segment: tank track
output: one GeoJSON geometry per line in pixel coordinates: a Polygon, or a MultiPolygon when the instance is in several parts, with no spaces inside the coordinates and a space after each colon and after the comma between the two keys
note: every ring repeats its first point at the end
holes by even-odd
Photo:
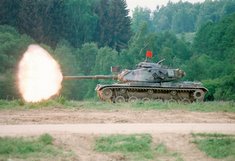
{"type": "Polygon", "coordinates": [[[180,102],[186,103],[190,103],[198,101],[200,102],[204,100],[205,93],[207,92],[207,89],[203,87],[172,87],[173,86],[165,87],[141,86],[133,86],[121,85],[115,84],[117,85],[97,85],[96,90],[98,95],[101,100],[106,101],[117,102],[115,103],[124,102],[133,102],[138,100],[147,101],[153,100],[158,101],[180,102]]]}

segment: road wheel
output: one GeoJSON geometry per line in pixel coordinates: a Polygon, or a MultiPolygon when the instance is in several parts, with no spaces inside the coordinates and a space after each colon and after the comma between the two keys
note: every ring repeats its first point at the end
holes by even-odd
{"type": "Polygon", "coordinates": [[[155,99],[155,101],[160,103],[164,101],[163,100],[159,98],[157,99],[155,99]]]}
{"type": "Polygon", "coordinates": [[[120,93],[123,94],[127,93],[126,92],[126,89],[120,89],[120,93]]]}
{"type": "Polygon", "coordinates": [[[188,104],[191,103],[190,99],[186,98],[184,98],[180,101],[184,104],[188,104]]]}
{"type": "Polygon", "coordinates": [[[168,102],[173,103],[177,103],[177,100],[172,98],[168,100],[168,102]]]}
{"type": "Polygon", "coordinates": [[[155,92],[151,89],[150,89],[147,91],[149,95],[151,95],[155,92]]]}
{"type": "Polygon", "coordinates": [[[103,89],[102,90],[102,97],[105,101],[106,100],[111,98],[113,93],[111,89],[109,88],[105,88],[103,89]]]}
{"type": "Polygon", "coordinates": [[[135,102],[139,99],[137,97],[133,96],[132,96],[127,100],[131,103],[135,102]]]}
{"type": "Polygon", "coordinates": [[[177,91],[172,91],[170,92],[172,96],[176,96],[177,95],[177,91]]]}
{"type": "Polygon", "coordinates": [[[150,98],[145,97],[141,100],[145,102],[150,101],[150,98]]]}
{"type": "Polygon", "coordinates": [[[193,94],[194,98],[198,101],[203,101],[205,94],[203,90],[199,89],[197,89],[193,94]]]}
{"type": "Polygon", "coordinates": [[[125,98],[122,96],[117,96],[115,100],[116,103],[121,103],[125,102],[125,98]]]}

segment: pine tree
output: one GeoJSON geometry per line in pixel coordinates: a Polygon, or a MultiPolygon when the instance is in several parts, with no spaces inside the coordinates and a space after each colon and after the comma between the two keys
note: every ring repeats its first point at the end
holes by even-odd
{"type": "Polygon", "coordinates": [[[59,39],[60,35],[61,16],[60,12],[63,5],[63,1],[61,0],[54,0],[46,1],[34,0],[30,1],[26,0],[21,0],[18,17],[18,21],[17,24],[18,30],[22,33],[26,33],[26,34],[31,36],[37,43],[42,43],[47,44],[53,47],[56,45],[59,39]]]}
{"type": "Polygon", "coordinates": [[[67,0],[65,4],[63,25],[63,33],[63,37],[71,43],[73,47],[81,47],[81,45],[87,42],[95,41],[94,40],[94,36],[96,31],[97,17],[94,13],[93,8],[94,1],[74,0],[67,0]]]}
{"type": "Polygon", "coordinates": [[[107,46],[109,45],[107,40],[109,39],[110,35],[109,30],[108,32],[109,20],[109,0],[100,0],[100,1],[96,10],[96,12],[99,18],[97,28],[96,40],[99,46],[107,46]]]}
{"type": "Polygon", "coordinates": [[[131,27],[130,29],[131,21],[129,15],[128,17],[128,12],[127,5],[125,0],[101,0],[99,6],[97,10],[97,13],[99,17],[98,30],[99,35],[97,38],[100,46],[108,46],[119,51],[122,49],[127,47],[127,43],[129,40],[131,36],[131,27]]]}
{"type": "Polygon", "coordinates": [[[129,40],[131,36],[131,31],[130,27],[131,21],[129,15],[128,17],[128,12],[127,5],[125,0],[111,0],[110,5],[110,21],[112,26],[110,26],[110,32],[112,36],[113,37],[109,40],[109,44],[112,48],[118,50],[116,51],[120,51],[122,49],[127,47],[127,43],[129,40]]]}
{"type": "Polygon", "coordinates": [[[22,0],[1,0],[0,3],[0,25],[10,25],[15,27],[17,22],[17,17],[19,10],[19,5],[21,1],[22,0]]]}

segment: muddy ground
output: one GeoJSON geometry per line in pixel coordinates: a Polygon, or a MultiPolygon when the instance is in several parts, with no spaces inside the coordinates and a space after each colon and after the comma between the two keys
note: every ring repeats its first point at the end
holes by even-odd
{"type": "MultiPolygon", "coordinates": [[[[58,124],[103,123],[169,123],[222,123],[235,124],[235,113],[219,112],[211,112],[207,113],[201,112],[192,112],[184,110],[172,110],[168,111],[148,110],[133,110],[129,109],[113,110],[97,110],[75,109],[69,109],[54,108],[46,109],[14,110],[0,110],[0,125],[16,125],[39,124],[58,124]]],[[[72,157],[71,160],[88,161],[115,161],[128,160],[128,158],[118,153],[107,154],[95,152],[94,147],[95,139],[99,136],[96,134],[89,134],[87,135],[83,134],[66,133],[62,134],[52,134],[55,139],[54,143],[67,149],[71,149],[75,153],[75,157],[72,157]]],[[[174,152],[180,155],[179,157],[163,156],[159,156],[154,160],[168,161],[179,160],[181,159],[185,161],[217,161],[220,159],[213,159],[208,157],[202,152],[196,148],[195,144],[191,143],[193,139],[191,134],[167,133],[163,133],[161,134],[152,134],[154,146],[160,143],[165,144],[170,152],[174,152]]]]}

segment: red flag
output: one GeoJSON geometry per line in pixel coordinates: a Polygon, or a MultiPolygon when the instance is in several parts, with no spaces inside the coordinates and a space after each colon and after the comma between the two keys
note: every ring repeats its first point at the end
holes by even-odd
{"type": "Polygon", "coordinates": [[[146,57],[151,58],[152,58],[153,54],[151,50],[150,52],[149,49],[146,53],[146,57]]]}

